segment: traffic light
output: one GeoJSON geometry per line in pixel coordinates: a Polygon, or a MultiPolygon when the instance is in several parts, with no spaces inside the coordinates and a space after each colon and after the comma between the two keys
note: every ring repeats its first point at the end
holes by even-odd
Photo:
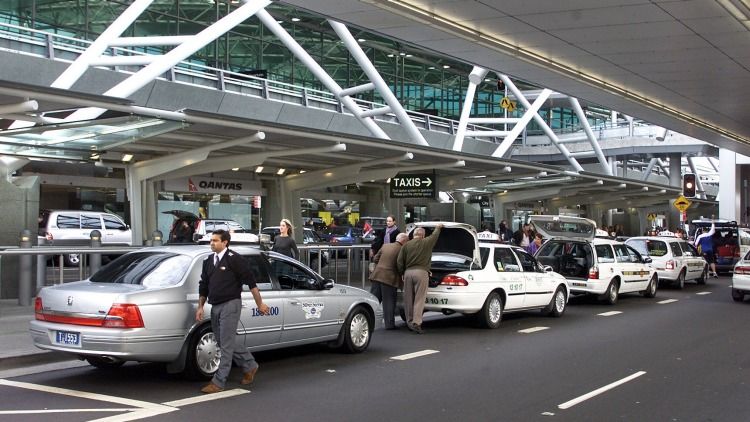
{"type": "Polygon", "coordinates": [[[683,196],[688,197],[696,197],[696,175],[691,173],[687,173],[683,175],[682,191],[683,189],[683,196]]]}

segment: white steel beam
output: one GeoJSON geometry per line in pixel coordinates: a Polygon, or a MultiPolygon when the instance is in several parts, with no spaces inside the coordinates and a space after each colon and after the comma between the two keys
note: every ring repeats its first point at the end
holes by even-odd
{"type": "Polygon", "coordinates": [[[110,47],[130,47],[153,46],[178,45],[190,39],[191,35],[184,35],[180,36],[159,36],[137,37],[120,37],[108,43],[110,47]]]}
{"type": "Polygon", "coordinates": [[[390,139],[386,133],[382,130],[372,118],[361,116],[362,110],[360,106],[350,97],[345,95],[341,96],[343,90],[335,80],[327,73],[267,11],[263,10],[259,10],[256,15],[265,26],[274,33],[274,34],[326,87],[330,91],[339,98],[344,106],[356,117],[357,117],[374,136],[381,139],[390,139]]]}
{"type": "MultiPolygon", "coordinates": [[[[543,130],[550,140],[566,158],[578,173],[579,172],[583,171],[583,168],[575,158],[570,155],[570,152],[565,145],[561,144],[559,139],[555,133],[538,113],[534,113],[533,117],[535,121],[543,130]]],[[[507,88],[510,89],[519,102],[528,110],[532,106],[522,93],[510,79],[507,75],[498,74],[498,76],[504,83],[507,88]]]]}
{"type": "Polygon", "coordinates": [[[30,100],[19,103],[0,105],[0,115],[3,115],[17,113],[22,113],[34,111],[38,110],[38,102],[34,100],[30,100]]]}
{"type": "Polygon", "coordinates": [[[656,166],[658,162],[658,158],[652,158],[649,163],[641,178],[642,181],[647,181],[650,176],[652,172],[654,167],[656,166]]]}
{"type": "MultiPolygon", "coordinates": [[[[604,155],[598,141],[591,128],[583,110],[578,100],[573,97],[569,97],[570,102],[580,122],[600,164],[606,173],[610,169],[607,164],[607,160],[604,155]]],[[[613,175],[610,171],[608,174],[613,175]]]]}
{"type": "MultiPolygon", "coordinates": [[[[138,90],[164,73],[181,61],[186,59],[197,51],[249,18],[270,4],[269,0],[259,0],[257,1],[248,1],[232,12],[201,31],[167,53],[161,56],[148,65],[104,93],[104,95],[122,98],[127,98],[138,90]]],[[[67,121],[94,119],[102,114],[106,109],[87,108],[79,110],[68,116],[67,121]]]]}
{"type": "Polygon", "coordinates": [[[552,92],[551,90],[545,88],[539,96],[535,99],[534,103],[529,105],[518,123],[513,127],[508,135],[504,139],[492,154],[493,157],[503,157],[510,148],[515,140],[525,128],[532,118],[533,118],[552,92]]]}
{"type": "Polygon", "coordinates": [[[453,149],[455,151],[461,151],[463,146],[463,142],[466,135],[466,131],[474,101],[477,86],[484,78],[488,72],[486,69],[476,66],[474,66],[469,76],[469,83],[465,97],[459,121],[459,123],[454,140],[453,149]]]}
{"type": "Polygon", "coordinates": [[[376,90],[382,97],[402,126],[407,132],[414,143],[425,146],[429,145],[389,87],[383,79],[345,25],[329,19],[329,23],[362,69],[374,85],[376,90]]]}
{"type": "Polygon", "coordinates": [[[134,56],[103,56],[91,60],[90,66],[137,66],[152,64],[159,56],[153,55],[136,55],[134,56]]]}

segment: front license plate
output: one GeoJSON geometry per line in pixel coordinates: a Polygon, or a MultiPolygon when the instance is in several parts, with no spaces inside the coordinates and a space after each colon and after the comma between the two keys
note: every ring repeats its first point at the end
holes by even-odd
{"type": "Polygon", "coordinates": [[[80,347],[81,346],[80,341],[80,334],[75,332],[57,331],[55,339],[56,344],[80,347]]]}

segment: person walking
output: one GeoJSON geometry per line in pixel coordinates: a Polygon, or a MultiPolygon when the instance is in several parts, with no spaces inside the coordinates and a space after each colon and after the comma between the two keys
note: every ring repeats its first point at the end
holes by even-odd
{"type": "Polygon", "coordinates": [[[507,226],[507,220],[502,220],[499,224],[497,233],[502,243],[510,243],[513,238],[513,233],[511,229],[507,226]]]}
{"type": "Polygon", "coordinates": [[[293,237],[293,227],[289,219],[282,219],[279,224],[280,232],[275,238],[273,246],[271,250],[295,259],[299,259],[299,251],[293,237]]]}
{"type": "Polygon", "coordinates": [[[712,223],[710,230],[707,232],[703,233],[696,237],[694,244],[706,260],[711,271],[711,275],[715,278],[718,278],[716,267],[716,257],[714,251],[714,242],[713,237],[715,233],[715,224],[712,223]]]}
{"type": "Polygon", "coordinates": [[[413,239],[407,242],[400,250],[397,260],[398,273],[403,274],[404,284],[404,305],[408,328],[418,334],[423,334],[422,323],[422,317],[429,280],[432,250],[437,242],[440,233],[444,225],[439,223],[429,237],[425,237],[425,229],[421,227],[414,229],[413,239]]]}
{"type": "Polygon", "coordinates": [[[532,242],[533,236],[531,229],[531,225],[527,223],[523,224],[522,228],[517,231],[513,234],[513,244],[525,248],[532,242]]]}
{"type": "Polygon", "coordinates": [[[397,269],[397,258],[402,247],[408,240],[408,235],[404,233],[399,233],[396,237],[395,242],[384,245],[373,258],[375,267],[369,278],[370,282],[379,285],[378,291],[380,296],[376,295],[383,306],[385,330],[393,330],[397,329],[395,322],[395,310],[397,298],[397,289],[401,286],[402,282],[401,276],[397,269]]]}
{"type": "Polygon", "coordinates": [[[241,300],[242,284],[248,284],[258,310],[263,315],[269,314],[269,308],[263,301],[252,272],[249,261],[228,248],[231,237],[228,231],[220,229],[212,232],[210,243],[212,254],[204,260],[199,283],[199,301],[195,316],[196,321],[201,322],[204,316],[204,306],[207,301],[211,306],[210,316],[212,329],[220,350],[219,366],[210,383],[203,387],[201,391],[208,394],[223,391],[232,366],[232,360],[243,369],[242,386],[253,382],[258,366],[252,354],[241,344],[237,343],[237,331],[242,305],[241,300]]]}

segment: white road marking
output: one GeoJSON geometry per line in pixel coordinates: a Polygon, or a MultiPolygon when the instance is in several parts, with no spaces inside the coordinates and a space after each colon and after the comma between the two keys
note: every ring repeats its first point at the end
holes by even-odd
{"type": "Polygon", "coordinates": [[[326,372],[331,373],[336,373],[336,370],[332,369],[327,369],[326,372]]]}
{"type": "Polygon", "coordinates": [[[647,373],[644,371],[640,371],[631,375],[620,380],[607,385],[588,393],[566,402],[559,405],[558,406],[559,409],[567,409],[576,405],[582,402],[619,386],[634,379],[647,373]]]}
{"type": "Polygon", "coordinates": [[[410,359],[429,355],[437,353],[440,351],[427,349],[422,351],[406,354],[392,357],[389,359],[397,360],[401,360],[401,361],[410,359]]]}
{"type": "Polygon", "coordinates": [[[623,313],[620,311],[608,311],[610,312],[606,312],[598,314],[600,316],[611,316],[623,313]]]}
{"type": "Polygon", "coordinates": [[[132,411],[134,408],[102,408],[100,409],[51,409],[29,410],[8,410],[0,411],[0,415],[25,414],[38,414],[61,413],[89,412],[125,412],[132,411]]]}
{"type": "Polygon", "coordinates": [[[548,416],[553,416],[556,414],[552,412],[544,412],[542,413],[541,414],[541,415],[548,416]]]}
{"type": "Polygon", "coordinates": [[[240,395],[250,393],[250,390],[240,389],[233,389],[216,393],[197,396],[161,403],[166,406],[179,407],[204,402],[226,398],[240,395]]]}
{"type": "Polygon", "coordinates": [[[676,299],[668,299],[664,300],[657,302],[659,304],[666,304],[675,302],[679,301],[676,299]]]}
{"type": "Polygon", "coordinates": [[[517,331],[520,333],[532,333],[549,329],[549,327],[537,326],[539,327],[534,327],[526,329],[520,330],[517,331]]]}
{"type": "Polygon", "coordinates": [[[699,292],[695,294],[697,295],[707,295],[713,293],[709,291],[702,291],[704,292],[699,292]]]}

